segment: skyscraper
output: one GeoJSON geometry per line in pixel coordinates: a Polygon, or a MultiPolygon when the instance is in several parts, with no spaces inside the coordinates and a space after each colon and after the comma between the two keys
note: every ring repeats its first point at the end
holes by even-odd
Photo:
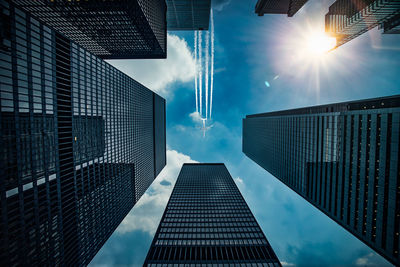
{"type": "Polygon", "coordinates": [[[394,96],[280,111],[246,116],[243,122],[243,152],[250,158],[369,246],[394,264],[399,265],[400,197],[399,139],[400,115],[400,95],[394,96]]]}
{"type": "Polygon", "coordinates": [[[398,0],[387,0],[383,1],[375,0],[362,0],[358,1],[346,0],[337,0],[329,7],[329,11],[325,17],[325,24],[326,32],[337,38],[337,47],[342,45],[377,26],[385,33],[389,34],[400,33],[400,5],[398,0]]]}
{"type": "Polygon", "coordinates": [[[168,30],[208,30],[209,26],[211,4],[211,0],[166,0],[167,8],[167,24],[168,30]]]}
{"type": "Polygon", "coordinates": [[[290,17],[291,17],[309,0],[258,0],[257,5],[256,3],[255,11],[259,16],[263,16],[265,14],[286,14],[290,17]]]}
{"type": "Polygon", "coordinates": [[[0,175],[1,218],[0,223],[0,266],[29,265],[45,266],[50,265],[72,266],[87,265],[166,164],[165,121],[165,100],[107,63],[8,2],[1,0],[0,71],[1,130],[0,143],[1,150],[0,175]]]}
{"type": "Polygon", "coordinates": [[[275,254],[229,173],[224,164],[184,164],[182,168],[146,258],[144,266],[177,266],[177,264],[210,264],[206,266],[220,266],[216,264],[232,265],[236,264],[248,266],[281,266],[275,254]]]}
{"type": "Polygon", "coordinates": [[[167,49],[166,46],[166,4],[164,0],[120,0],[84,1],[74,0],[70,1],[58,0],[37,0],[33,1],[17,0],[9,0],[23,10],[30,13],[41,22],[51,27],[73,41],[93,54],[103,59],[107,59],[166,58],[167,49]]]}

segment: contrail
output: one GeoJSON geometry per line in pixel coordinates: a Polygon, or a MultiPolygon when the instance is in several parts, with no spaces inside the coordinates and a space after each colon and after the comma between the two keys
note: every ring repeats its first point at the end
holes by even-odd
{"type": "Polygon", "coordinates": [[[198,92],[197,78],[198,74],[197,65],[197,40],[198,42],[197,34],[198,34],[196,30],[194,33],[194,41],[195,59],[195,94],[196,108],[196,112],[198,112],[198,92]]]}
{"type": "Polygon", "coordinates": [[[214,66],[214,32],[215,34],[214,25],[213,11],[211,8],[210,13],[210,27],[208,31],[205,31],[205,39],[203,44],[203,31],[195,31],[194,36],[194,43],[195,73],[195,90],[196,110],[203,124],[202,130],[204,130],[203,135],[204,137],[206,131],[214,125],[207,126],[207,121],[212,118],[213,94],[214,66]],[[203,82],[204,84],[204,90],[205,110],[203,110],[203,82]],[[202,79],[204,74],[204,80],[202,79]]]}
{"type": "Polygon", "coordinates": [[[198,53],[199,61],[199,96],[200,108],[199,112],[201,117],[202,115],[202,33],[200,30],[198,33],[198,40],[199,42],[198,47],[199,49],[198,53]]]}
{"type": "Polygon", "coordinates": [[[212,112],[213,94],[213,83],[214,65],[214,26],[213,15],[213,11],[211,8],[210,14],[211,32],[211,70],[210,89],[210,120],[212,116],[212,112]]]}
{"type": "Polygon", "coordinates": [[[206,33],[206,37],[205,44],[206,42],[205,61],[205,95],[206,113],[206,120],[208,117],[208,91],[209,73],[209,44],[210,40],[209,35],[209,31],[207,31],[206,33]]]}

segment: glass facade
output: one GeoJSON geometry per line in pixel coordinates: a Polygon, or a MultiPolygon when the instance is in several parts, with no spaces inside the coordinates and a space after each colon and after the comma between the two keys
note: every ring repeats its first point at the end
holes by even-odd
{"type": "Polygon", "coordinates": [[[0,182],[1,211],[0,228],[0,266],[29,265],[63,265],[68,266],[87,265],[166,164],[165,123],[165,100],[156,94],[62,35],[39,22],[29,14],[11,5],[8,1],[0,0],[2,25],[0,55],[0,94],[1,107],[0,120],[1,130],[0,145],[1,149],[0,182]]]}
{"type": "Polygon", "coordinates": [[[239,266],[281,266],[278,259],[246,203],[224,164],[184,164],[182,168],[148,253],[144,266],[201,266],[222,266],[235,264],[239,266]]]}
{"type": "Polygon", "coordinates": [[[247,116],[243,121],[243,152],[250,158],[326,214],[395,265],[399,265],[400,198],[399,137],[400,117],[400,96],[388,97],[274,112],[247,116]]]}
{"type": "Polygon", "coordinates": [[[377,26],[383,30],[383,33],[400,33],[400,6],[398,0],[387,0],[383,1],[379,0],[360,0],[356,1],[350,0],[337,0],[329,7],[329,11],[325,17],[325,24],[326,32],[336,37],[337,41],[337,46],[340,46],[377,26]]]}
{"type": "Polygon", "coordinates": [[[167,24],[168,30],[208,30],[209,26],[211,4],[211,0],[166,0],[167,8],[167,24]]]}
{"type": "Polygon", "coordinates": [[[57,0],[53,1],[41,0],[30,1],[22,0],[10,0],[16,5],[27,12],[31,13],[35,18],[56,30],[75,42],[88,51],[97,56],[104,59],[147,58],[166,58],[166,3],[162,0],[123,0],[115,1],[111,0],[95,1],[81,1],[77,0],[69,1],[57,0]]]}
{"type": "Polygon", "coordinates": [[[263,16],[265,14],[286,14],[290,17],[291,17],[309,0],[258,0],[257,5],[256,3],[255,11],[259,16],[263,16]]]}

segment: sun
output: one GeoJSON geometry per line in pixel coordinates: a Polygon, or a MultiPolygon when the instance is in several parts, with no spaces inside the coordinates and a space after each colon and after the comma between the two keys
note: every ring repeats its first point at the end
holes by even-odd
{"type": "Polygon", "coordinates": [[[329,52],[336,47],[336,38],[327,35],[325,32],[321,31],[313,31],[315,32],[310,32],[306,37],[305,43],[303,49],[305,49],[310,56],[319,57],[323,56],[324,55],[329,52]]]}
{"type": "Polygon", "coordinates": [[[333,62],[335,57],[331,54],[335,54],[335,50],[337,43],[336,38],[330,36],[326,33],[323,25],[314,25],[310,23],[306,23],[303,27],[297,26],[296,31],[292,31],[292,33],[287,35],[281,42],[284,43],[287,50],[292,50],[293,64],[300,63],[299,67],[311,64],[311,65],[318,64],[324,64],[327,66],[333,62]]]}
{"type": "Polygon", "coordinates": [[[336,39],[325,32],[324,20],[309,20],[309,17],[302,20],[292,21],[289,23],[281,24],[279,34],[275,39],[271,52],[274,55],[279,55],[278,60],[273,61],[276,72],[279,76],[281,80],[287,78],[292,84],[293,88],[297,88],[297,82],[302,83],[301,88],[308,88],[305,94],[314,95],[319,99],[321,89],[320,84],[321,79],[328,80],[332,79],[337,72],[343,71],[346,60],[350,60],[355,59],[356,53],[351,53],[342,49],[336,50],[336,39]]]}
{"type": "Polygon", "coordinates": [[[308,22],[301,26],[297,25],[283,36],[281,43],[284,47],[287,53],[290,49],[294,62],[291,63],[299,62],[301,67],[308,64],[331,64],[335,57],[331,54],[335,54],[335,50],[337,43],[336,38],[326,34],[324,25],[308,22]]]}
{"type": "Polygon", "coordinates": [[[279,76],[279,81],[269,80],[264,86],[273,90],[279,86],[288,90],[287,93],[292,93],[304,98],[313,97],[318,101],[320,100],[320,93],[326,88],[321,88],[321,84],[328,85],[334,87],[336,82],[345,82],[336,78],[347,75],[347,67],[350,62],[363,62],[358,53],[350,46],[337,48],[337,40],[325,31],[325,17],[318,13],[318,16],[296,16],[293,18],[287,19],[283,22],[279,21],[266,31],[264,42],[269,45],[266,55],[266,64],[269,68],[271,64],[275,75],[279,76]]]}

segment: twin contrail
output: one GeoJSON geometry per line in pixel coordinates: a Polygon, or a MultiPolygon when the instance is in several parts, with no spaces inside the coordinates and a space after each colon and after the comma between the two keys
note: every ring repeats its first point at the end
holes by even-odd
{"type": "Polygon", "coordinates": [[[201,117],[202,115],[202,32],[200,31],[198,31],[198,56],[199,66],[196,67],[198,67],[199,75],[199,104],[200,108],[199,113],[201,117]]]}
{"type": "Polygon", "coordinates": [[[210,94],[211,92],[210,99],[210,120],[212,116],[212,115],[213,91],[213,84],[214,66],[214,23],[213,16],[213,12],[212,8],[210,12],[211,34],[211,75],[210,88],[211,86],[210,94]]]}
{"type": "Polygon", "coordinates": [[[211,119],[212,113],[213,91],[214,60],[214,29],[213,12],[211,9],[210,18],[210,31],[205,32],[205,36],[204,47],[203,46],[202,37],[202,31],[195,31],[194,36],[195,64],[195,90],[196,112],[198,112],[202,120],[206,120],[211,119]],[[204,73],[204,87],[205,105],[205,109],[203,112],[203,71],[204,73]],[[203,49],[204,48],[204,57],[203,54],[203,49]],[[211,49],[209,48],[211,43],[211,49]],[[204,60],[204,66],[202,65],[204,60]]]}
{"type": "Polygon", "coordinates": [[[208,119],[208,89],[209,71],[209,36],[209,32],[206,32],[206,42],[205,61],[205,95],[206,113],[206,117],[204,118],[208,119]]]}
{"type": "MultiPolygon", "coordinates": [[[[198,112],[198,91],[197,78],[198,74],[197,70],[197,66],[195,66],[195,93],[196,108],[196,112],[198,112]]],[[[197,64],[197,44],[198,34],[196,30],[195,32],[194,42],[195,58],[195,65],[197,64]]]]}

